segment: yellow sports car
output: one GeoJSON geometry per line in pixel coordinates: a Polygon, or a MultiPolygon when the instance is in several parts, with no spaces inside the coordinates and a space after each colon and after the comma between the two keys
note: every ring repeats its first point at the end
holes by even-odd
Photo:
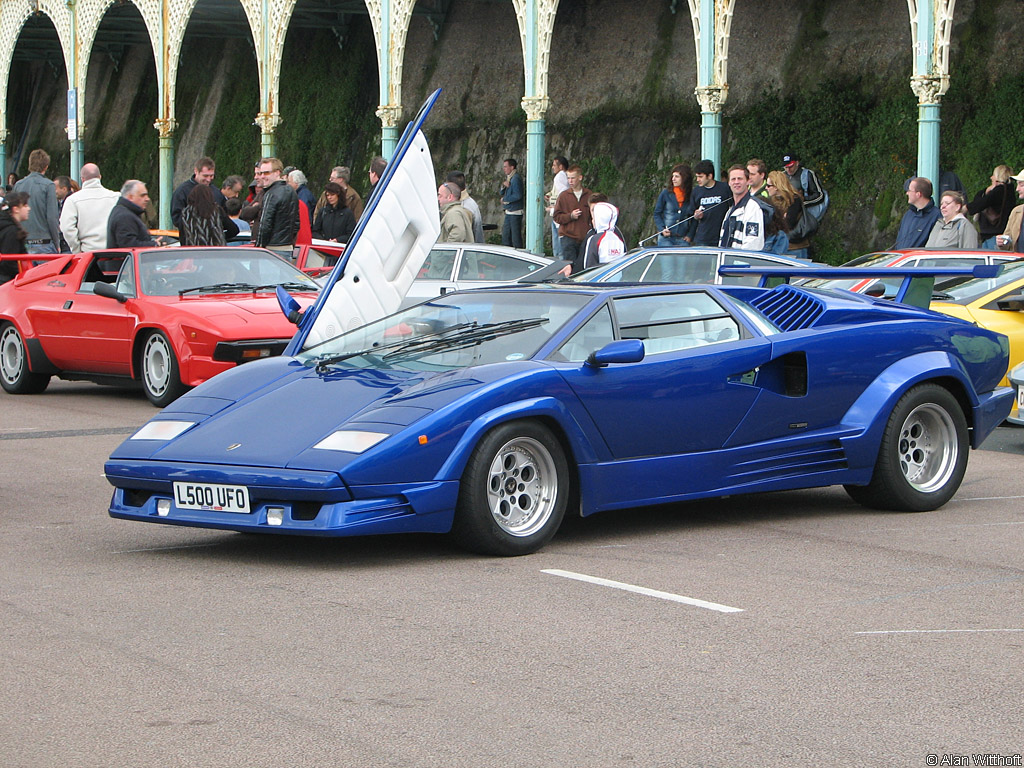
{"type": "MultiPolygon", "coordinates": [[[[945,287],[935,293],[929,306],[933,310],[970,321],[984,328],[1005,334],[1009,340],[1009,370],[1013,369],[1024,361],[1024,260],[1006,264],[1000,275],[993,278],[973,279],[952,287],[945,287]]],[[[1011,421],[1019,417],[1016,407],[1011,414],[1011,421]]],[[[1000,385],[1010,385],[1005,377],[1000,385]]]]}

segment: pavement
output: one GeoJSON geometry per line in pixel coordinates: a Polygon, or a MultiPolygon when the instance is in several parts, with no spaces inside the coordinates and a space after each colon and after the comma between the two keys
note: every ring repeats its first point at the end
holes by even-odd
{"type": "Polygon", "coordinates": [[[0,396],[0,616],[1,766],[122,766],[554,766],[955,765],[961,756],[992,755],[1018,765],[1024,742],[1019,696],[1024,684],[1022,429],[1002,427],[971,458],[964,485],[945,508],[920,514],[878,512],[856,506],[840,487],[737,497],[570,519],[549,546],[533,556],[500,560],[464,554],[442,536],[412,535],[327,540],[239,534],[114,520],[105,514],[111,490],[101,473],[104,458],[155,411],[140,392],[56,381],[42,396],[0,396]]]}

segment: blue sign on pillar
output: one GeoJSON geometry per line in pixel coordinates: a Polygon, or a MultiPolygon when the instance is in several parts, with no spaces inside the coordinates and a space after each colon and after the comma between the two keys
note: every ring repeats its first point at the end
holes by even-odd
{"type": "Polygon", "coordinates": [[[76,142],[78,138],[77,131],[77,88],[70,88],[67,93],[67,132],[69,141],[76,142]]]}

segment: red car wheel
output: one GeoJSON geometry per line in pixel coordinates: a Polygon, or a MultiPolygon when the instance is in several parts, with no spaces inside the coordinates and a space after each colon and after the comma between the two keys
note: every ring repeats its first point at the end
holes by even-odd
{"type": "Polygon", "coordinates": [[[45,374],[33,373],[30,369],[25,343],[18,329],[11,323],[3,323],[0,327],[0,384],[6,392],[14,394],[33,394],[41,392],[46,389],[51,377],[45,374]]]}

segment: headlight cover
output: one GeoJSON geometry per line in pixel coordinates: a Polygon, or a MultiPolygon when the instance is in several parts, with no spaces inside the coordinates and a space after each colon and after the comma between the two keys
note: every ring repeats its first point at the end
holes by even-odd
{"type": "Polygon", "coordinates": [[[130,440],[152,440],[167,441],[175,438],[196,424],[198,422],[192,421],[162,420],[156,420],[148,423],[131,436],[130,440]]]}
{"type": "Polygon", "coordinates": [[[316,449],[348,452],[359,454],[364,452],[390,436],[388,433],[352,430],[338,430],[323,439],[312,447],[316,449]]]}

